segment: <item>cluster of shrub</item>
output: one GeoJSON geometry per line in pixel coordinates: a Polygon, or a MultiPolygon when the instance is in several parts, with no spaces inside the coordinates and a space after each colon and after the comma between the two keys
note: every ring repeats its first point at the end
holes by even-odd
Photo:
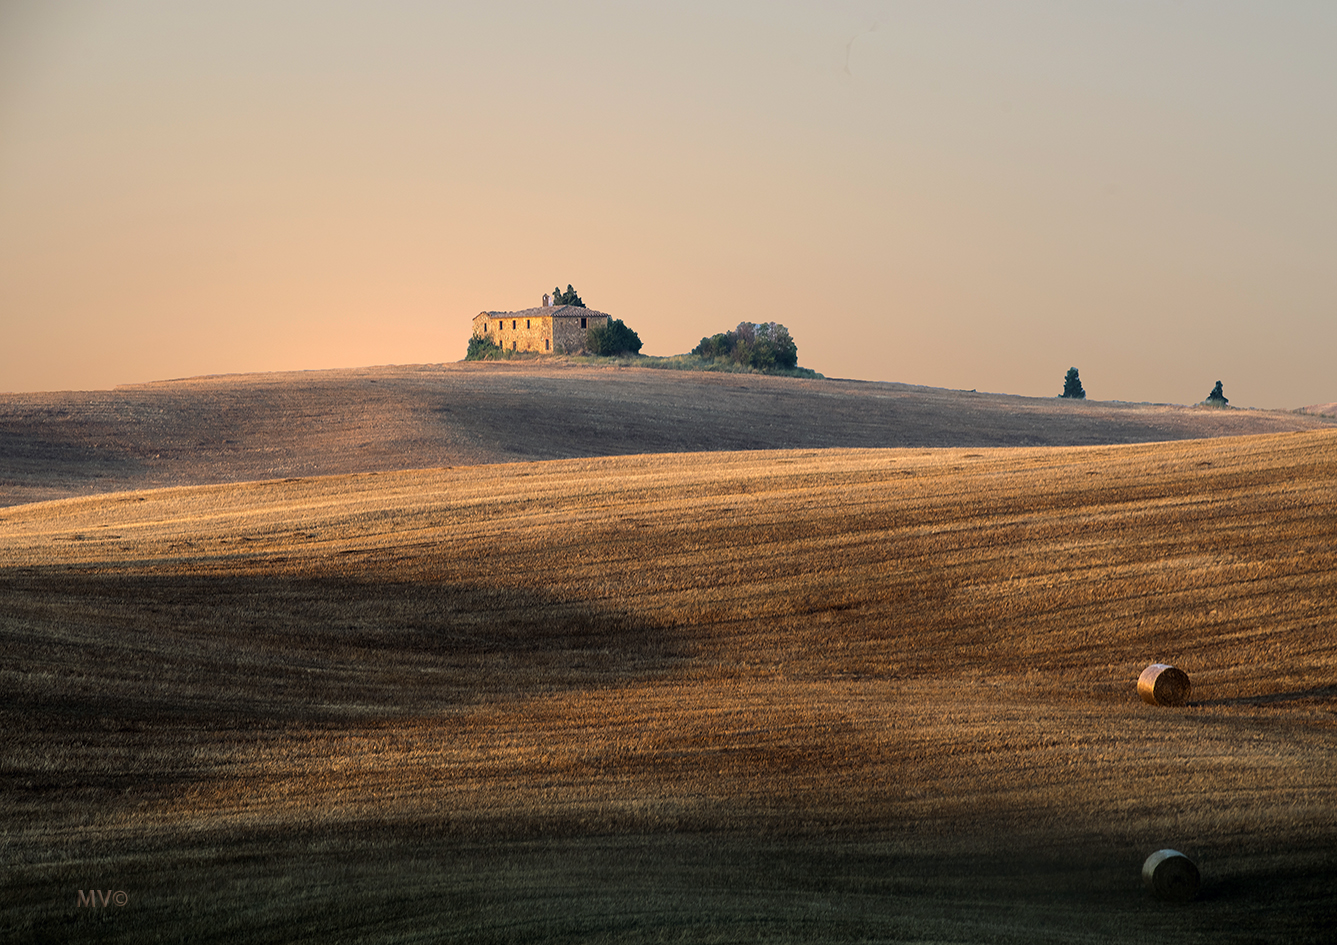
{"type": "Polygon", "coordinates": [[[796,368],[797,362],[797,346],[786,327],[775,322],[763,323],[741,322],[734,330],[705,337],[691,353],[707,360],[729,361],[761,371],[796,368]]]}

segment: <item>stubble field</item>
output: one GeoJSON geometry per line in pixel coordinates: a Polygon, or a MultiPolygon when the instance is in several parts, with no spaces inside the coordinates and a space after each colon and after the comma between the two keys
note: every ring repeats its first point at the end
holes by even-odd
{"type": "Polygon", "coordinates": [[[0,509],[0,632],[3,636],[4,927],[19,941],[552,941],[1325,942],[1337,904],[1337,434],[1309,432],[1124,446],[1003,449],[841,449],[628,456],[401,471],[108,494],[0,509]],[[1141,860],[1166,845],[1193,856],[1204,876],[1200,900],[1182,907],[1156,903],[1139,885],[1141,860]],[[1195,683],[1187,708],[1155,708],[1136,700],[1137,673],[1157,660],[1184,668],[1195,683]],[[77,890],[124,891],[124,906],[77,906],[77,890]]]}

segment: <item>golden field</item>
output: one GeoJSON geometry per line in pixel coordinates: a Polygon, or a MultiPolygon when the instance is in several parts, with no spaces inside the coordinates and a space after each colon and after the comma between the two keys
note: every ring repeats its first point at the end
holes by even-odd
{"type": "Polygon", "coordinates": [[[805,449],[640,455],[430,468],[109,493],[0,509],[0,633],[3,638],[5,899],[0,921],[13,941],[553,941],[1314,942],[1330,940],[1337,892],[1337,432],[1315,431],[1130,445],[1026,448],[805,449]],[[1149,899],[1139,882],[1142,859],[1167,845],[1194,857],[1204,878],[1198,901],[1172,907],[1149,899]],[[1177,710],[1140,703],[1134,682],[1149,662],[1173,662],[1193,678],[1191,704],[1177,710]],[[123,890],[125,906],[78,907],[77,890],[123,890]]]}

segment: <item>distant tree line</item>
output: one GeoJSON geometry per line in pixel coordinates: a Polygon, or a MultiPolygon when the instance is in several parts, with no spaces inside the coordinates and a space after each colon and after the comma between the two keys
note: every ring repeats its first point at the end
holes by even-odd
{"type": "Polygon", "coordinates": [[[735,329],[704,338],[691,353],[708,360],[729,361],[761,371],[796,368],[797,364],[797,346],[786,327],[776,322],[763,323],[741,322],[735,329]]]}
{"type": "MultiPolygon", "coordinates": [[[[1086,395],[1084,390],[1076,367],[1070,367],[1065,375],[1063,391],[1059,396],[1063,398],[1078,399],[1085,399],[1086,395]]],[[[1228,406],[1229,401],[1224,395],[1222,382],[1217,380],[1213,389],[1207,396],[1203,402],[1206,406],[1222,407],[1228,406]]]]}

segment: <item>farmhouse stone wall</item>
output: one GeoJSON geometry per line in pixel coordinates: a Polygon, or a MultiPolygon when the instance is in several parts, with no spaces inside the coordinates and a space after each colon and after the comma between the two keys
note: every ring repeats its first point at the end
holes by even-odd
{"type": "Polygon", "coordinates": [[[544,353],[576,353],[585,349],[586,334],[589,328],[606,324],[610,315],[574,306],[550,306],[532,308],[514,312],[484,311],[473,318],[473,331],[476,336],[484,337],[506,351],[544,353]]]}

